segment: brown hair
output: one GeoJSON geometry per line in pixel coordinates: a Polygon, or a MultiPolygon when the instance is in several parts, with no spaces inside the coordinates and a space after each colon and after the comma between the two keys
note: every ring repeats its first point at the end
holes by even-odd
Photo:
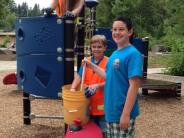
{"type": "Polygon", "coordinates": [[[106,37],[103,35],[95,35],[91,38],[90,45],[94,43],[98,42],[105,46],[106,48],[107,42],[106,37]]]}

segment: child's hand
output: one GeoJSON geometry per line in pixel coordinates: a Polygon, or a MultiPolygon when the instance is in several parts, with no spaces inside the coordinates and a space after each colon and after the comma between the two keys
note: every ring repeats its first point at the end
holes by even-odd
{"type": "Polygon", "coordinates": [[[97,91],[95,90],[99,88],[99,84],[93,84],[95,85],[90,85],[89,88],[91,89],[95,89],[93,90],[97,91]]]}
{"type": "Polygon", "coordinates": [[[130,116],[128,115],[123,115],[122,113],[120,120],[120,128],[126,130],[124,129],[128,129],[130,126],[130,116]]]}
{"type": "Polygon", "coordinates": [[[99,87],[99,85],[97,84],[93,84],[95,85],[91,85],[85,89],[85,96],[88,98],[92,96],[96,93],[96,91],[99,87]]]}
{"type": "Polygon", "coordinates": [[[86,67],[87,65],[89,68],[92,63],[88,60],[86,59],[88,58],[84,58],[81,63],[83,67],[86,63],[86,67]]]}
{"type": "Polygon", "coordinates": [[[72,92],[73,92],[77,91],[73,88],[70,88],[71,93],[72,92]]]}
{"type": "Polygon", "coordinates": [[[96,93],[96,89],[93,89],[89,87],[88,86],[85,90],[85,94],[86,98],[89,98],[96,93]]]}
{"type": "Polygon", "coordinates": [[[64,15],[66,17],[74,18],[75,16],[71,11],[67,11],[64,15]]]}

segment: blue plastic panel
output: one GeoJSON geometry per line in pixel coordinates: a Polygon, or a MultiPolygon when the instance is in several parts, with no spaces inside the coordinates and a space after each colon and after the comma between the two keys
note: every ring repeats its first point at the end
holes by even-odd
{"type": "Polygon", "coordinates": [[[58,98],[58,93],[64,83],[64,64],[63,60],[64,54],[64,26],[63,19],[55,16],[51,16],[47,17],[38,17],[18,18],[16,21],[16,43],[17,65],[17,73],[18,87],[24,91],[24,92],[40,96],[43,96],[53,98],[58,98]]]}
{"type": "Polygon", "coordinates": [[[64,44],[64,29],[63,31],[64,26],[63,19],[55,16],[52,16],[48,17],[36,17],[18,18],[16,21],[16,48],[17,56],[26,55],[28,55],[34,53],[55,53],[57,52],[57,48],[62,48],[63,50],[64,44]]]}
{"type": "Polygon", "coordinates": [[[133,38],[133,42],[132,43],[137,49],[137,51],[138,49],[140,53],[144,54],[144,49],[145,51],[144,47],[144,43],[142,39],[140,38],[133,38]]]}
{"type": "Polygon", "coordinates": [[[113,41],[112,36],[112,31],[108,28],[97,28],[95,34],[104,35],[106,37],[107,41],[107,49],[112,48],[117,48],[116,43],[113,41]]]}
{"type": "MultiPolygon", "coordinates": [[[[113,49],[113,50],[117,48],[116,43],[113,41],[112,36],[112,31],[108,28],[97,28],[96,30],[96,34],[105,35],[105,36],[107,40],[107,50],[113,49]]],[[[135,39],[134,37],[132,43],[139,51],[140,52],[143,54],[144,54],[144,43],[142,39],[140,38],[135,37],[135,39]]]]}
{"type": "MultiPolygon", "coordinates": [[[[63,76],[64,70],[64,64],[63,60],[58,61],[58,56],[54,55],[50,55],[46,54],[47,55],[36,55],[22,56],[17,58],[17,70],[18,86],[20,90],[21,88],[24,92],[40,96],[42,96],[54,98],[58,98],[58,94],[61,90],[61,88],[64,83],[64,74],[63,76]]],[[[61,56],[60,59],[62,58],[61,56]]]]}

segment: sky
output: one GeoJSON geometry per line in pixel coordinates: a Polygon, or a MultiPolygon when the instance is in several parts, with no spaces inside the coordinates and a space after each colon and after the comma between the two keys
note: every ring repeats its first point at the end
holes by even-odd
{"type": "Polygon", "coordinates": [[[41,9],[44,8],[49,7],[50,3],[51,5],[52,0],[14,0],[17,5],[20,4],[22,4],[24,2],[28,3],[28,6],[33,8],[36,3],[39,4],[39,5],[41,9]]]}

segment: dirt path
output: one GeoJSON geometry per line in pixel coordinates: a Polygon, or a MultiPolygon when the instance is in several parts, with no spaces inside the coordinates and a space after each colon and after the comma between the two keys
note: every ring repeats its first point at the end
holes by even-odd
{"type": "MultiPolygon", "coordinates": [[[[184,138],[184,101],[182,97],[181,101],[166,95],[162,95],[158,93],[153,93],[146,96],[140,96],[141,115],[138,117],[136,125],[136,138],[184,138]]],[[[23,116],[22,109],[22,93],[17,91],[16,90],[16,86],[4,86],[2,83],[2,78],[9,72],[0,72],[0,125],[1,123],[0,132],[0,138],[63,138],[63,121],[61,120],[36,119],[32,121],[32,125],[28,126],[23,125],[23,121],[22,116],[23,116]]],[[[32,111],[39,114],[62,115],[61,108],[62,110],[61,101],[51,100],[36,100],[32,102],[32,111]]]]}

